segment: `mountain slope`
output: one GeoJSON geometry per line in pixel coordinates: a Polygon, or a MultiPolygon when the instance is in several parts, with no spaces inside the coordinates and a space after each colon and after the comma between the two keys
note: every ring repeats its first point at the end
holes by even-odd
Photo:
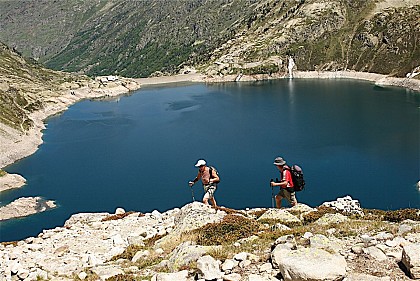
{"type": "Polygon", "coordinates": [[[313,1],[291,1],[288,6],[285,1],[269,1],[260,5],[248,22],[242,24],[237,28],[239,36],[223,45],[213,52],[214,61],[218,61],[218,66],[208,64],[210,69],[214,72],[233,73],[240,68],[256,68],[268,71],[276,71],[285,69],[285,63],[288,56],[293,56],[299,70],[350,70],[365,71],[402,76],[420,64],[420,51],[418,47],[419,43],[420,27],[417,20],[420,9],[419,3],[415,6],[409,1],[402,7],[391,6],[384,10],[371,1],[313,1]]]}
{"type": "Polygon", "coordinates": [[[293,56],[299,70],[355,70],[402,76],[420,65],[419,37],[420,29],[418,18],[420,3],[415,0],[378,0],[374,1],[322,0],[209,0],[186,1],[156,0],[141,1],[105,0],[79,0],[75,1],[32,1],[0,2],[0,39],[27,55],[37,58],[51,68],[68,71],[77,71],[91,75],[101,75],[116,74],[129,77],[146,77],[156,72],[171,73],[179,72],[186,66],[194,66],[207,74],[264,73],[284,71],[288,56],[293,56]]]}
{"type": "MultiPolygon", "coordinates": [[[[68,42],[62,45],[61,51],[50,58],[48,54],[40,58],[48,67],[69,71],[75,71],[82,70],[91,75],[115,73],[120,75],[136,77],[147,76],[157,70],[172,72],[183,62],[197,54],[203,57],[210,50],[215,48],[226,34],[222,32],[244,13],[243,6],[250,10],[254,1],[237,0],[233,1],[207,0],[203,1],[172,1],[168,0],[132,1],[116,0],[118,1],[100,1],[101,9],[96,6],[96,11],[92,15],[78,16],[86,20],[79,26],[76,21],[71,27],[72,31],[68,31],[68,42]]],[[[19,19],[20,15],[9,12],[7,16],[3,14],[0,20],[5,27],[0,34],[0,40],[4,40],[8,45],[19,47],[23,40],[5,31],[15,26],[9,24],[8,17],[19,19]]],[[[90,13],[94,8],[91,2],[78,1],[73,7],[61,4],[63,9],[67,9],[69,13],[79,7],[80,14],[90,13]],[[91,4],[91,9],[85,6],[91,4]]],[[[28,37],[30,33],[30,27],[23,26],[21,37],[28,37]]],[[[34,52],[36,47],[26,43],[26,47],[21,47],[28,52],[34,52]]],[[[54,25],[54,21],[45,20],[52,17],[47,14],[43,17],[47,26],[54,25]]],[[[36,3],[26,8],[37,10],[36,3]]],[[[51,1],[39,5],[54,5],[51,1]]],[[[25,2],[16,5],[29,5],[25,2]]]]}
{"type": "Polygon", "coordinates": [[[0,42],[0,122],[10,127],[24,131],[28,129],[33,123],[28,114],[42,108],[49,98],[59,95],[58,91],[60,86],[63,82],[75,80],[76,76],[67,73],[46,69],[34,61],[24,59],[20,54],[0,42]]]}

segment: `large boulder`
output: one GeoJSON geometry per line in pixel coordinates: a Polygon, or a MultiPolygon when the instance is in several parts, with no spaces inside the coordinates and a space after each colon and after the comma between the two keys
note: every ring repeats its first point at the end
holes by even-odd
{"type": "Polygon", "coordinates": [[[309,280],[313,281],[320,280],[327,281],[342,280],[346,273],[346,268],[347,264],[344,258],[338,254],[332,254],[322,249],[316,248],[300,248],[296,250],[287,249],[280,244],[271,253],[272,262],[274,267],[279,269],[285,281],[298,280],[309,280]]]}
{"type": "Polygon", "coordinates": [[[226,212],[214,209],[208,205],[198,202],[193,202],[182,207],[179,212],[176,213],[174,217],[174,228],[170,233],[159,240],[155,243],[155,247],[160,247],[168,243],[172,243],[178,239],[182,233],[183,233],[197,229],[209,223],[213,223],[221,221],[226,214],[226,212]]]}
{"type": "Polygon", "coordinates": [[[344,212],[348,214],[354,214],[363,216],[364,214],[362,209],[358,200],[352,199],[352,197],[350,196],[346,196],[342,198],[337,198],[337,201],[325,202],[321,205],[328,207],[344,212]]]}
{"type": "Polygon", "coordinates": [[[215,247],[209,246],[202,246],[196,244],[189,241],[187,241],[177,246],[169,255],[169,259],[167,265],[171,270],[176,270],[183,266],[190,264],[192,262],[196,262],[200,257],[204,255],[209,251],[215,247]]]}
{"type": "Polygon", "coordinates": [[[420,244],[409,244],[403,246],[402,258],[402,262],[413,279],[420,279],[420,244]]]}

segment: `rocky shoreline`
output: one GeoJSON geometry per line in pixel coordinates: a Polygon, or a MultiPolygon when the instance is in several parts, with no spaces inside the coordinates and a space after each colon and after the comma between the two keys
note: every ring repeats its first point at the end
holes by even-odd
{"type": "MultiPolygon", "coordinates": [[[[42,143],[42,132],[45,128],[45,120],[49,117],[65,110],[73,104],[81,100],[85,99],[105,97],[115,97],[138,89],[143,86],[183,82],[192,82],[215,83],[233,81],[253,81],[288,78],[283,74],[261,75],[228,75],[224,76],[210,77],[197,73],[190,73],[171,76],[132,79],[126,78],[121,78],[103,83],[98,83],[102,78],[98,78],[94,81],[83,86],[72,84],[66,85],[66,89],[56,97],[52,98],[48,104],[41,110],[34,112],[30,116],[35,125],[28,131],[24,133],[15,129],[0,124],[0,141],[2,145],[0,148],[0,169],[34,153],[42,143]]],[[[393,86],[404,87],[416,92],[420,92],[420,80],[413,78],[394,78],[379,74],[348,71],[325,72],[309,71],[293,71],[293,77],[298,79],[302,78],[325,79],[339,79],[343,78],[360,79],[375,82],[376,85],[385,86],[393,86]]],[[[25,181],[20,175],[8,175],[0,177],[0,192],[10,189],[20,187],[24,185],[25,181]]]]}
{"type": "Polygon", "coordinates": [[[328,212],[320,212],[327,207],[314,208],[301,204],[289,209],[271,209],[261,208],[242,210],[215,208],[196,202],[161,213],[156,210],[150,213],[126,212],[119,207],[114,214],[104,213],[87,213],[75,214],[61,227],[44,231],[36,237],[10,243],[0,243],[0,280],[100,280],[207,281],[275,281],[308,280],[383,281],[420,279],[420,214],[417,209],[416,221],[407,219],[400,222],[392,222],[375,218],[349,197],[328,203],[328,212]],[[339,212],[339,206],[351,211],[362,211],[362,215],[339,212]]]}

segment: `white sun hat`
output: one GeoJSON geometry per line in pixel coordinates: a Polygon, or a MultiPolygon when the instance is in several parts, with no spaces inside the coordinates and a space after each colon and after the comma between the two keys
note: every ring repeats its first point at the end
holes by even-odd
{"type": "Polygon", "coordinates": [[[195,165],[195,167],[199,167],[205,165],[206,165],[206,161],[201,159],[199,160],[198,161],[195,165]]]}

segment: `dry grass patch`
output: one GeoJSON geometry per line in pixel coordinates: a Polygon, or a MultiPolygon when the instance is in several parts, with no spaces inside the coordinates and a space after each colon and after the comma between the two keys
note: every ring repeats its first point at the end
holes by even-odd
{"type": "Polygon", "coordinates": [[[139,269],[142,269],[157,265],[163,260],[163,257],[159,256],[155,254],[153,254],[143,259],[140,259],[134,263],[139,269]]]}
{"type": "Polygon", "coordinates": [[[224,211],[225,213],[230,214],[242,214],[242,212],[234,209],[224,207],[220,207],[218,206],[214,208],[217,210],[224,211]]]}
{"type": "Polygon", "coordinates": [[[164,250],[164,252],[169,253],[173,251],[177,246],[187,241],[191,241],[197,243],[198,239],[198,235],[195,231],[191,231],[189,232],[181,233],[181,234],[170,239],[166,240],[162,243],[158,244],[160,245],[158,246],[164,250]]]}
{"type": "Polygon", "coordinates": [[[268,250],[271,248],[272,242],[271,240],[263,239],[259,237],[258,239],[249,241],[250,242],[241,243],[238,247],[233,244],[225,244],[220,247],[215,247],[207,253],[214,258],[223,261],[227,259],[232,259],[234,255],[238,253],[243,252],[251,253],[257,256],[262,260],[267,260],[268,250]]]}
{"type": "Polygon", "coordinates": [[[147,249],[143,246],[135,245],[129,245],[122,254],[117,255],[111,258],[111,261],[115,261],[119,259],[124,259],[131,260],[138,251],[141,251],[147,249]]]}
{"type": "Polygon", "coordinates": [[[151,277],[137,276],[138,275],[128,274],[118,274],[120,275],[113,276],[106,279],[106,281],[136,281],[151,280],[151,277]]]}
{"type": "Polygon", "coordinates": [[[163,257],[155,252],[152,248],[143,246],[133,245],[129,245],[122,254],[118,255],[115,256],[111,258],[111,261],[116,261],[120,259],[124,259],[128,261],[129,264],[133,264],[139,268],[140,269],[142,269],[159,264],[163,259],[163,257]],[[146,251],[147,249],[150,253],[143,258],[141,258],[134,263],[131,262],[136,253],[140,251],[146,251]]]}
{"type": "MultiPolygon", "coordinates": [[[[87,275],[88,276],[84,279],[83,280],[85,281],[95,281],[100,280],[99,276],[95,273],[89,269],[85,269],[84,271],[87,275]]],[[[76,273],[73,273],[73,280],[82,280],[78,277],[76,273]]]]}
{"type": "MultiPolygon", "coordinates": [[[[106,217],[101,220],[102,222],[106,221],[117,220],[122,219],[136,212],[132,211],[128,211],[130,212],[126,212],[122,214],[118,214],[110,215],[106,217]]],[[[139,212],[139,217],[142,216],[144,216],[144,214],[140,213],[139,212]]]]}
{"type": "Polygon", "coordinates": [[[401,209],[403,210],[390,211],[386,211],[383,219],[391,222],[401,222],[408,219],[411,220],[416,221],[420,221],[420,210],[416,209],[401,209]]]}
{"type": "Polygon", "coordinates": [[[334,209],[329,207],[321,206],[319,207],[318,207],[316,211],[310,212],[303,215],[304,223],[311,223],[317,220],[326,214],[329,213],[334,214],[339,212],[334,209]]]}
{"type": "Polygon", "coordinates": [[[366,220],[350,220],[347,222],[336,226],[337,231],[336,236],[343,237],[356,236],[365,233],[378,233],[383,231],[391,233],[395,235],[398,231],[398,225],[392,224],[388,222],[384,221],[366,220]]]}
{"type": "Polygon", "coordinates": [[[0,242],[1,245],[5,246],[12,245],[14,247],[16,247],[17,246],[19,241],[10,241],[8,242],[0,242]]]}
{"type": "Polygon", "coordinates": [[[263,209],[263,210],[254,211],[250,213],[250,215],[255,216],[256,220],[257,219],[263,215],[263,214],[267,212],[267,209],[263,209]]]}
{"type": "Polygon", "coordinates": [[[197,230],[198,238],[197,243],[201,245],[209,246],[216,245],[222,245],[228,243],[232,243],[242,238],[248,237],[257,233],[260,228],[260,226],[255,220],[249,219],[239,215],[229,214],[223,218],[222,222],[212,223],[208,224],[197,230]]]}

